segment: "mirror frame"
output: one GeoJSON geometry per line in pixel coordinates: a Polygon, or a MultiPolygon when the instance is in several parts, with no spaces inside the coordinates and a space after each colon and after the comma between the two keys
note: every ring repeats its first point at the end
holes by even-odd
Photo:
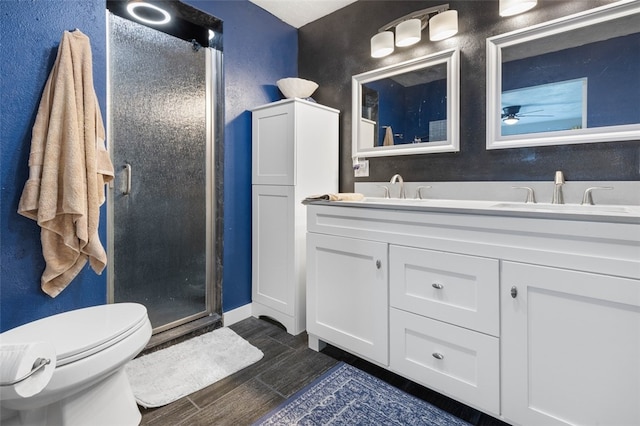
{"type": "Polygon", "coordinates": [[[459,152],[459,106],[460,80],[459,61],[460,53],[458,48],[454,48],[377,69],[352,76],[352,157],[360,158],[405,155],[448,152],[459,152]],[[380,146],[363,149],[359,149],[359,139],[362,114],[362,85],[370,82],[444,63],[447,65],[447,140],[441,141],[404,144],[384,147],[380,146]]]}
{"type": "Polygon", "coordinates": [[[486,46],[487,50],[487,71],[486,150],[509,148],[572,144],[640,140],[640,123],[589,128],[585,129],[523,134],[507,136],[501,136],[501,125],[502,65],[502,48],[515,46],[526,42],[556,35],[572,30],[640,13],[640,3],[636,0],[621,1],[522,29],[488,38],[486,46]]]}

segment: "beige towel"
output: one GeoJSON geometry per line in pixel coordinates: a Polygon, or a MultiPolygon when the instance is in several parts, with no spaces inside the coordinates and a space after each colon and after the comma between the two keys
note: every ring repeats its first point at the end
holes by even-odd
{"type": "Polygon", "coordinates": [[[65,31],[58,49],[57,57],[44,89],[33,129],[29,162],[29,178],[25,185],[17,212],[36,221],[41,228],[42,251],[46,264],[41,280],[42,290],[52,297],[57,296],[75,277],[89,260],[93,270],[99,275],[106,266],[107,256],[98,236],[99,210],[105,199],[104,184],[113,179],[113,168],[104,144],[105,134],[101,113],[93,85],[91,46],[87,36],[77,30],[72,33],[65,31]]]}
{"type": "Polygon", "coordinates": [[[393,146],[394,144],[394,139],[393,132],[391,126],[387,126],[386,128],[385,135],[383,142],[383,146],[393,146]]]}
{"type": "Polygon", "coordinates": [[[312,201],[318,201],[322,200],[329,201],[359,201],[364,199],[364,195],[359,193],[337,193],[335,194],[325,194],[313,195],[308,197],[304,199],[302,203],[305,204],[312,201]]]}

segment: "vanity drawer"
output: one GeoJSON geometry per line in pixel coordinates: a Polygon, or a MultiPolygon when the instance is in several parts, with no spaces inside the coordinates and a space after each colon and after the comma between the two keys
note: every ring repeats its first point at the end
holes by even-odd
{"type": "Polygon", "coordinates": [[[403,310],[489,334],[499,336],[499,260],[400,246],[390,245],[390,305],[403,310]]]}
{"type": "Polygon", "coordinates": [[[390,312],[390,369],[405,377],[494,415],[499,415],[499,339],[494,337],[392,308],[390,312]]]}

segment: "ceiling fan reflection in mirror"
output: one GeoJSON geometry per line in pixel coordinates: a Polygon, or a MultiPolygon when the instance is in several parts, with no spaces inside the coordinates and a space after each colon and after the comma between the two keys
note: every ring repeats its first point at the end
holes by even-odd
{"type": "Polygon", "coordinates": [[[531,115],[534,113],[543,111],[542,109],[520,113],[522,106],[520,105],[513,105],[511,106],[503,107],[502,112],[501,118],[504,124],[509,125],[513,125],[519,122],[520,118],[531,117],[552,117],[552,115],[531,115]]]}

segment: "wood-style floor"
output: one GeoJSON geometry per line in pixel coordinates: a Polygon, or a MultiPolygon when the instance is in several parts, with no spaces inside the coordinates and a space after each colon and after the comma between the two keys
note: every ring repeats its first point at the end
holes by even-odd
{"type": "Polygon", "coordinates": [[[396,387],[425,400],[475,425],[505,425],[498,420],[456,402],[446,397],[333,347],[329,346],[320,353],[308,349],[306,332],[294,337],[275,324],[261,319],[249,318],[229,327],[263,352],[265,356],[258,362],[210,386],[163,407],[152,409],[142,409],[142,425],[184,426],[199,425],[249,425],[273,409],[324,372],[339,362],[343,361],[384,380],[396,387]]]}

